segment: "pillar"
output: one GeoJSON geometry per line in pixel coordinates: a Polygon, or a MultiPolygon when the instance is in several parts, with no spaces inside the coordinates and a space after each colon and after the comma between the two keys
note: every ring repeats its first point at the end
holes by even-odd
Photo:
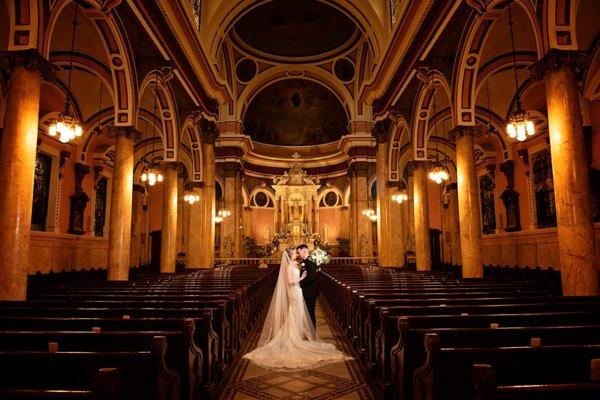
{"type": "Polygon", "coordinates": [[[163,174],[164,178],[163,187],[162,227],[161,238],[161,246],[160,269],[160,273],[170,273],[175,272],[175,267],[177,248],[177,214],[178,192],[177,188],[178,182],[178,172],[177,163],[169,162],[163,163],[163,174]]]}
{"type": "Polygon", "coordinates": [[[413,181],[413,197],[415,236],[415,243],[417,271],[427,271],[431,270],[431,252],[430,248],[428,199],[427,180],[427,173],[424,162],[414,162],[413,181]]]}
{"type": "Polygon", "coordinates": [[[241,233],[239,228],[242,215],[242,198],[241,187],[242,183],[241,179],[242,175],[241,165],[237,162],[226,162],[224,165],[224,207],[231,212],[230,216],[225,218],[221,223],[221,251],[220,253],[222,258],[236,258],[241,257],[241,233]]]}
{"type": "Polygon", "coordinates": [[[215,223],[214,218],[216,214],[215,191],[215,159],[214,144],[218,132],[215,124],[204,119],[201,124],[201,128],[204,145],[204,184],[203,193],[204,197],[202,201],[203,205],[203,243],[201,268],[214,268],[215,223]]]}
{"type": "Polygon", "coordinates": [[[588,57],[582,53],[553,50],[534,66],[534,77],[545,78],[549,131],[557,217],[557,228],[563,295],[599,295],[598,269],[596,255],[588,170],[579,98],[577,70],[587,67],[588,57]]]}
{"type": "Polygon", "coordinates": [[[151,247],[150,226],[150,222],[148,206],[148,195],[146,192],[141,199],[142,214],[141,221],[142,226],[141,239],[141,265],[149,265],[151,256],[151,247]]]}
{"type": "Polygon", "coordinates": [[[393,249],[391,241],[392,230],[390,214],[390,196],[388,186],[388,152],[387,135],[388,131],[383,132],[384,128],[373,130],[377,140],[377,211],[378,216],[377,227],[378,251],[379,267],[389,267],[398,266],[398,264],[394,265],[391,259],[391,254],[399,249],[393,249]]]}
{"type": "Polygon", "coordinates": [[[48,73],[49,67],[47,61],[33,51],[3,53],[0,57],[0,69],[10,69],[7,89],[2,141],[0,149],[0,250],[2,257],[0,264],[0,300],[26,300],[27,274],[29,263],[31,216],[32,212],[33,186],[38,128],[40,93],[42,74],[48,73]]]}
{"type": "Polygon", "coordinates": [[[407,183],[408,199],[405,210],[408,223],[408,231],[406,235],[406,250],[414,251],[416,255],[415,240],[415,226],[414,203],[414,181],[413,168],[409,165],[407,168],[407,183]]]}
{"type": "Polygon", "coordinates": [[[450,242],[450,253],[449,262],[453,264],[459,264],[461,261],[460,231],[458,205],[458,192],[456,183],[451,183],[445,186],[448,192],[448,208],[449,220],[450,242]]]}
{"type": "Polygon", "coordinates": [[[185,190],[184,181],[184,169],[180,168],[178,172],[177,187],[178,198],[177,203],[177,237],[176,252],[178,253],[182,252],[185,253],[185,244],[186,236],[184,227],[186,219],[190,219],[187,215],[188,208],[187,207],[188,203],[184,201],[185,190]]]}
{"type": "Polygon", "coordinates": [[[189,189],[200,196],[200,200],[189,206],[189,216],[186,252],[186,267],[194,269],[202,267],[204,249],[203,244],[205,238],[203,234],[204,224],[204,204],[206,200],[203,185],[201,182],[194,184],[197,186],[189,189]]]}
{"type": "Polygon", "coordinates": [[[108,135],[115,138],[115,158],[114,162],[110,212],[108,251],[108,280],[120,281],[129,279],[131,231],[132,211],[133,174],[134,166],[134,139],[138,136],[136,130],[132,127],[112,127],[108,135]]]}
{"type": "Polygon", "coordinates": [[[370,167],[370,163],[363,161],[356,161],[351,164],[351,190],[350,197],[352,217],[351,218],[352,227],[351,232],[351,253],[353,257],[372,257],[373,253],[372,240],[372,221],[366,217],[362,215],[362,210],[369,206],[368,197],[369,199],[368,180],[370,167]]]}
{"type": "Polygon", "coordinates": [[[458,126],[450,132],[456,143],[457,173],[458,205],[460,229],[461,261],[463,278],[478,278],[483,277],[482,244],[482,232],[480,202],[474,152],[474,136],[481,134],[480,128],[475,126],[458,126]]]}
{"type": "Polygon", "coordinates": [[[143,226],[142,197],[145,189],[143,185],[133,185],[132,202],[132,213],[131,236],[130,265],[138,267],[141,265],[142,253],[142,232],[143,226]]]}

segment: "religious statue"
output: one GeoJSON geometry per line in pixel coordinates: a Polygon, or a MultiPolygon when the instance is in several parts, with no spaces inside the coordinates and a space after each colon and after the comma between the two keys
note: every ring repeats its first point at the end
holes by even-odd
{"type": "Polygon", "coordinates": [[[223,250],[223,257],[233,257],[233,245],[231,237],[228,235],[224,237],[223,250]]]}
{"type": "Polygon", "coordinates": [[[271,228],[269,224],[270,223],[266,223],[264,227],[264,235],[265,243],[267,243],[270,241],[271,235],[271,228]]]}
{"type": "Polygon", "coordinates": [[[329,229],[329,227],[327,223],[325,222],[322,227],[323,233],[322,241],[324,244],[328,243],[329,229]]]}
{"type": "Polygon", "coordinates": [[[359,237],[359,251],[360,257],[366,257],[367,255],[367,245],[368,241],[367,237],[363,234],[362,233],[359,237]]]}

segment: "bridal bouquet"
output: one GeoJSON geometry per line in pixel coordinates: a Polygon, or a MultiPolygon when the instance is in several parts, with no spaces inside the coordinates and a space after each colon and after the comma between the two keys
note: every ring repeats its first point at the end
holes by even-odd
{"type": "Polygon", "coordinates": [[[309,257],[318,267],[322,264],[326,264],[330,261],[328,253],[324,250],[320,248],[315,248],[311,253],[309,257]]]}

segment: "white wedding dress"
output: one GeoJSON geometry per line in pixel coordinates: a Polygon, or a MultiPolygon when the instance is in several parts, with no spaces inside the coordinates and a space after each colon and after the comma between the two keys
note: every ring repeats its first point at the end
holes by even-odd
{"type": "Polygon", "coordinates": [[[299,285],[300,271],[284,250],[277,283],[259,341],[259,347],[243,356],[261,367],[272,369],[312,369],[330,363],[351,359],[352,358],[336,349],[333,344],[324,342],[319,339],[313,326],[299,285]]]}

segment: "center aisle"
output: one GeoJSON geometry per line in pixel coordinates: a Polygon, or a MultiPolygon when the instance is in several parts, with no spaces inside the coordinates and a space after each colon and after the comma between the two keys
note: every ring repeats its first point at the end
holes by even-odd
{"type": "MultiPolygon", "coordinates": [[[[250,334],[245,347],[234,362],[229,375],[216,398],[228,400],[265,399],[352,399],[375,400],[380,398],[372,385],[370,380],[358,361],[354,360],[327,365],[313,370],[306,370],[290,372],[268,370],[259,367],[240,357],[256,347],[262,324],[250,334]]],[[[324,312],[321,304],[317,303],[317,333],[322,340],[336,344],[337,348],[353,356],[352,347],[340,332],[337,322],[324,312]]]]}

